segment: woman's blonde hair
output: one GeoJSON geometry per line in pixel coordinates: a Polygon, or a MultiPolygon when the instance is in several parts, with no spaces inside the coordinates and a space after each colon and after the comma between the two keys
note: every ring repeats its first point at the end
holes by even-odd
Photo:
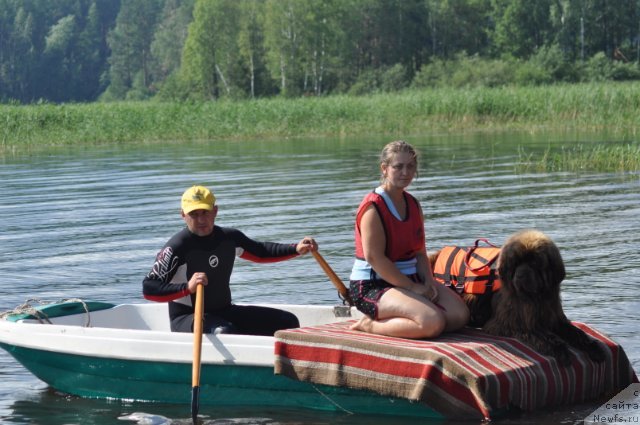
{"type": "MultiPolygon", "coordinates": [[[[380,163],[388,166],[391,162],[396,154],[401,153],[409,153],[416,163],[416,178],[418,175],[418,159],[419,155],[415,148],[410,144],[405,141],[401,140],[397,140],[389,143],[385,145],[381,152],[380,157],[380,163]]],[[[380,178],[383,183],[385,178],[383,174],[380,178]]]]}

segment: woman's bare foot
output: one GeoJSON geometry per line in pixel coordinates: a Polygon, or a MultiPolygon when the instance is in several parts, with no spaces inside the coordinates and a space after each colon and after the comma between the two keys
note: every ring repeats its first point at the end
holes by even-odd
{"type": "Polygon", "coordinates": [[[373,325],[373,321],[370,317],[365,315],[359,321],[352,325],[350,327],[351,330],[357,330],[359,331],[371,333],[373,325]]]}

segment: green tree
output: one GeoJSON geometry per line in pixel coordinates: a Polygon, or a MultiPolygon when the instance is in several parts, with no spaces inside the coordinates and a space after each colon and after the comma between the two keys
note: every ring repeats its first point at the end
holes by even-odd
{"type": "Polygon", "coordinates": [[[164,80],[179,69],[181,56],[188,33],[188,27],[193,18],[194,0],[167,0],[164,7],[151,47],[151,51],[153,59],[153,64],[151,72],[154,80],[160,82],[164,80]]]}
{"type": "Polygon", "coordinates": [[[260,1],[243,1],[240,5],[240,30],[238,36],[238,43],[240,56],[243,66],[248,77],[248,92],[251,98],[261,95],[273,94],[273,86],[267,68],[265,61],[266,54],[264,44],[264,2],[260,1]]]}
{"type": "Polygon", "coordinates": [[[602,51],[607,57],[612,58],[616,50],[631,45],[633,39],[640,35],[639,14],[640,6],[637,1],[582,0],[579,14],[584,23],[584,35],[586,56],[591,56],[602,51]]]}
{"type": "Polygon", "coordinates": [[[12,47],[9,61],[11,68],[7,76],[10,95],[20,100],[32,100],[35,93],[30,84],[37,57],[37,48],[34,43],[35,23],[33,14],[20,7],[16,12],[13,25],[13,30],[11,36],[11,43],[12,47]]]}
{"type": "Polygon", "coordinates": [[[0,99],[15,99],[26,102],[42,99],[53,101],[94,100],[102,88],[99,83],[101,75],[104,71],[108,52],[105,39],[107,30],[112,26],[120,4],[119,0],[80,0],[34,1],[0,0],[0,99]]]}
{"type": "Polygon", "coordinates": [[[386,67],[401,63],[410,68],[418,68],[420,60],[417,56],[427,40],[427,29],[425,25],[427,14],[427,10],[423,0],[349,0],[347,6],[348,26],[345,27],[352,41],[353,50],[349,52],[355,59],[355,66],[358,71],[371,68],[386,67]]]}
{"type": "Polygon", "coordinates": [[[238,42],[239,22],[239,4],[233,0],[196,0],[194,11],[194,18],[189,27],[189,32],[183,52],[180,74],[181,80],[188,90],[190,96],[203,99],[211,99],[223,96],[236,96],[240,94],[239,83],[242,79],[238,42]]]}
{"type": "Polygon", "coordinates": [[[357,84],[355,92],[361,93],[378,89],[382,80],[387,79],[384,75],[392,72],[395,76],[404,75],[407,85],[415,73],[428,58],[427,53],[429,30],[427,26],[427,8],[424,0],[344,0],[339,21],[346,34],[338,44],[342,47],[339,76],[341,81],[339,87],[346,92],[352,84],[357,84]],[[396,73],[400,69],[404,70],[400,73],[396,73]],[[396,67],[399,63],[403,68],[396,67]]]}
{"type": "Polygon", "coordinates": [[[344,55],[343,47],[346,43],[346,35],[347,29],[343,27],[340,18],[345,13],[340,0],[315,0],[310,3],[311,7],[304,16],[303,21],[304,26],[302,47],[303,51],[304,82],[303,87],[304,92],[319,95],[331,90],[331,81],[335,84],[339,66],[343,61],[340,57],[344,55]]]}
{"type": "Polygon", "coordinates": [[[148,90],[151,84],[151,46],[156,25],[162,6],[162,0],[138,0],[123,2],[117,17],[115,27],[108,35],[108,43],[112,53],[109,59],[109,84],[105,98],[123,99],[134,89],[130,97],[144,97],[149,95],[148,90]]]}
{"type": "Polygon", "coordinates": [[[363,93],[400,90],[413,80],[416,86],[455,84],[496,85],[513,71],[516,83],[539,84],[561,81],[637,78],[637,62],[640,57],[640,0],[621,1],[599,0],[172,0],[0,0],[0,101],[16,99],[22,102],[110,99],[142,99],[157,94],[166,98],[201,98],[316,95],[334,92],[363,93]]]}
{"type": "Polygon", "coordinates": [[[302,8],[308,5],[307,0],[267,0],[265,7],[265,44],[267,52],[267,62],[271,75],[278,83],[280,93],[286,96],[297,95],[301,93],[300,83],[303,73],[300,57],[301,55],[300,34],[303,30],[300,15],[302,15],[302,8]]]}
{"type": "Polygon", "coordinates": [[[105,34],[103,34],[103,28],[108,26],[114,21],[109,19],[109,15],[100,2],[93,1],[88,9],[84,27],[79,33],[76,45],[77,56],[80,62],[72,85],[76,87],[76,95],[75,99],[84,101],[97,99],[100,94],[105,88],[101,83],[101,76],[106,72],[108,53],[105,34]]]}
{"type": "Polygon", "coordinates": [[[552,27],[550,14],[552,0],[538,0],[534,1],[524,0],[492,0],[493,9],[492,11],[495,28],[493,35],[494,46],[497,56],[509,55],[519,58],[528,58],[539,48],[552,41],[551,32],[552,27]]]}
{"type": "Polygon", "coordinates": [[[45,39],[45,45],[42,57],[40,61],[40,65],[44,65],[48,70],[47,76],[49,81],[49,84],[43,93],[43,97],[56,102],[67,100],[71,91],[73,86],[72,83],[75,76],[77,65],[74,53],[74,49],[77,33],[76,17],[73,15],[67,15],[58,20],[50,29],[45,39]]]}
{"type": "Polygon", "coordinates": [[[338,85],[338,81],[344,78],[349,79],[354,72],[350,68],[357,61],[352,57],[355,49],[348,39],[356,19],[352,14],[356,11],[355,2],[334,0],[326,1],[318,0],[290,1],[268,0],[265,6],[265,40],[267,63],[271,76],[276,83],[281,94],[287,96],[295,96],[303,93],[319,95],[327,92],[338,85]]]}
{"type": "Polygon", "coordinates": [[[465,52],[470,55],[481,54],[486,54],[489,48],[488,34],[490,29],[488,25],[491,6],[490,0],[425,0],[427,15],[424,22],[428,30],[428,39],[429,55],[447,59],[453,58],[458,53],[465,52]]]}
{"type": "Polygon", "coordinates": [[[8,0],[0,0],[0,101],[4,101],[8,98],[12,97],[13,88],[11,80],[13,79],[12,64],[14,48],[13,46],[14,42],[13,38],[14,28],[15,9],[12,2],[8,0]]]}
{"type": "Polygon", "coordinates": [[[54,25],[50,29],[45,41],[45,48],[44,52],[50,54],[66,54],[70,47],[71,42],[75,34],[76,20],[75,16],[69,15],[62,18],[54,25]]]}
{"type": "MultiPolygon", "coordinates": [[[[320,95],[329,90],[328,77],[334,73],[341,54],[340,47],[344,32],[338,17],[342,15],[341,2],[333,0],[307,0],[296,4],[294,8],[283,12],[296,16],[297,25],[291,25],[293,41],[280,39],[281,44],[291,47],[290,66],[294,71],[292,81],[295,85],[294,93],[300,93],[320,95]]],[[[274,20],[282,25],[283,21],[274,20]]]]}

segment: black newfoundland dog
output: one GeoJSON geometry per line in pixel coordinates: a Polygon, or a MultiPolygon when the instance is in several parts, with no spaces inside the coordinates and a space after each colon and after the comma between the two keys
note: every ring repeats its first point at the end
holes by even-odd
{"type": "MultiPolygon", "coordinates": [[[[559,250],[553,241],[543,233],[537,230],[525,230],[512,235],[502,247],[497,260],[497,268],[501,285],[499,290],[491,294],[490,311],[474,312],[488,317],[481,329],[492,335],[516,338],[542,354],[556,358],[560,364],[567,365],[571,363],[570,346],[585,352],[593,361],[600,362],[605,359],[605,353],[600,344],[570,322],[563,312],[560,295],[560,285],[565,277],[565,266],[559,250]]],[[[462,294],[471,311],[479,307],[475,295],[462,294]]],[[[487,303],[482,303],[484,310],[488,307],[487,303]]]]}

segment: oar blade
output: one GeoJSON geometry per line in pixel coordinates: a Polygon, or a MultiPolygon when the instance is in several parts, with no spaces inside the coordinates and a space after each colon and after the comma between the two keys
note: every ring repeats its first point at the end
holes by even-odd
{"type": "Polygon", "coordinates": [[[195,385],[192,389],[191,411],[192,419],[193,424],[196,425],[197,424],[197,420],[199,409],[199,395],[200,387],[195,385]]]}

